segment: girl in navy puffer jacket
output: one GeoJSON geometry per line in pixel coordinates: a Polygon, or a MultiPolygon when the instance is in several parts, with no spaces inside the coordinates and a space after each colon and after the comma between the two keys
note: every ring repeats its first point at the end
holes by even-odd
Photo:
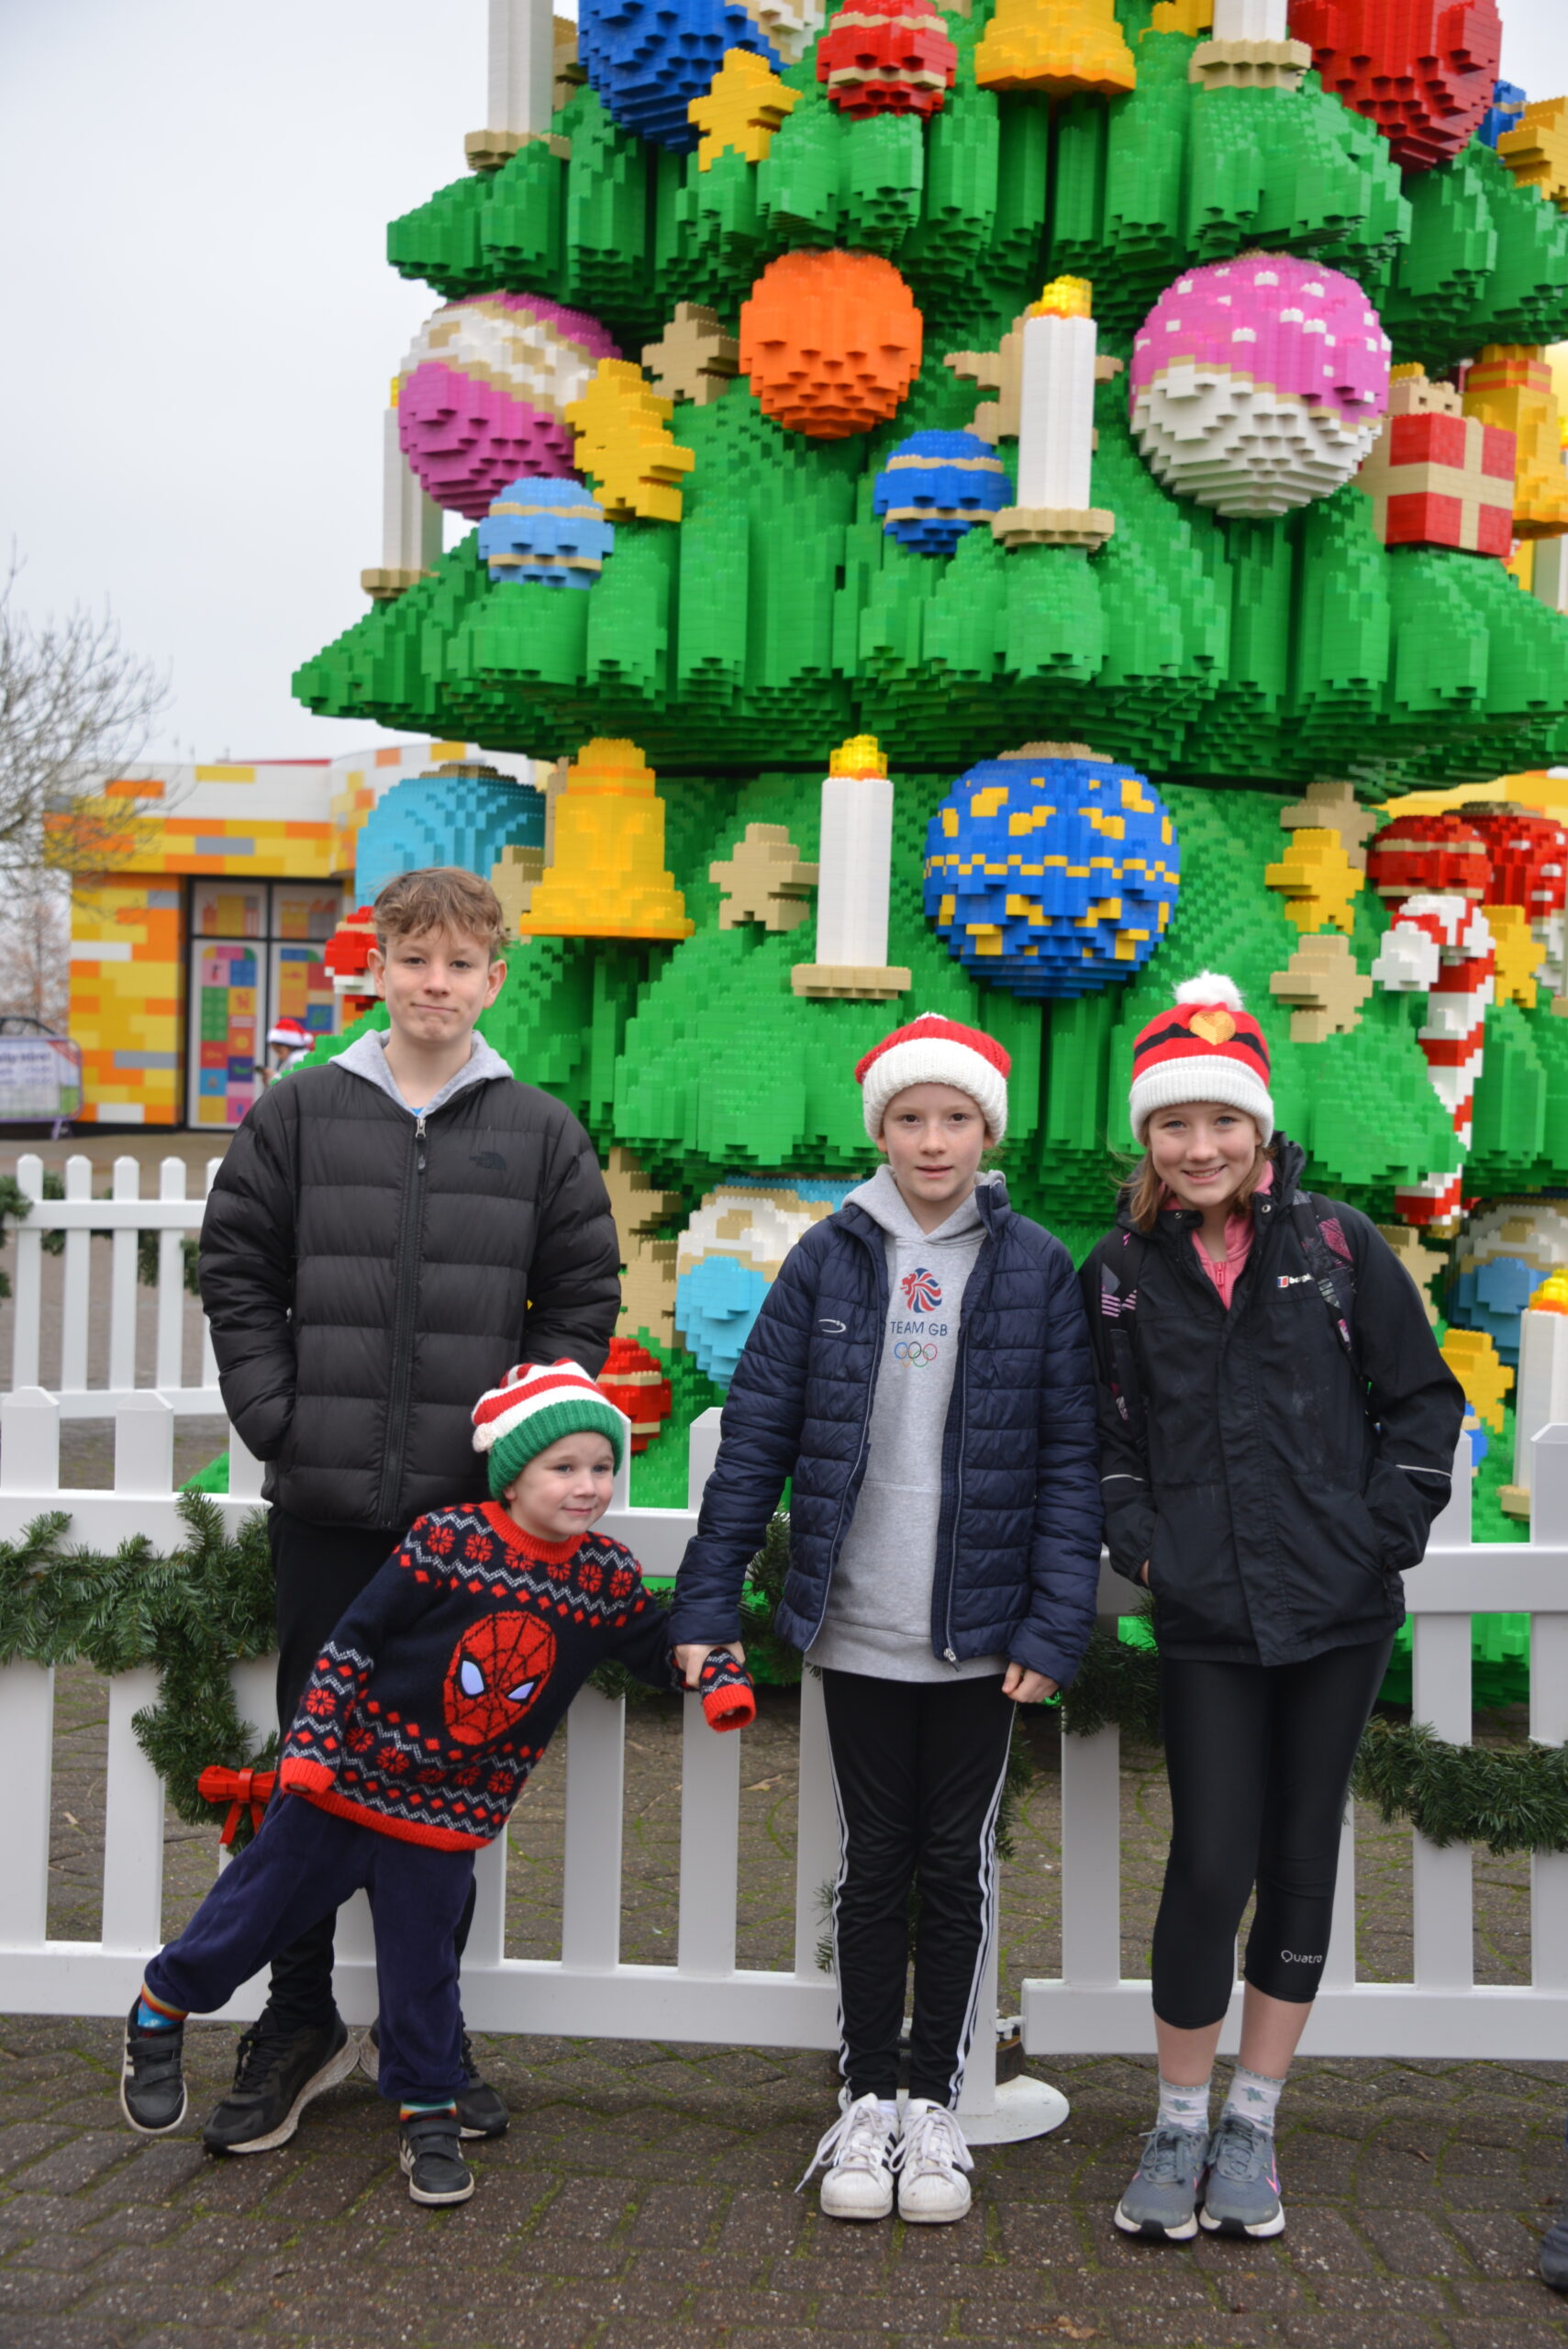
{"type": "Polygon", "coordinates": [[[1101,1531],[1089,1334],[1071,1262],[1060,1241],[1009,1207],[1001,1177],[978,1174],[982,1150],[1006,1132],[1007,1054],[981,1032],[928,1014],[878,1045],[858,1066],[867,1130],[887,1162],[786,1257],[741,1357],[723,1414],[721,1445],[678,1580],[671,1634],[690,1679],[715,1644],[739,1643],[741,1585],[787,1480],[792,1479],[791,1568],[776,1625],[821,1671],[842,1843],[833,1916],[847,2110],[817,2147],[825,2213],[848,2220],[884,2217],[897,2201],[906,2221],[944,2223],[968,2210],[970,2156],[954,2117],[995,1911],[995,1831],[1015,1705],[1048,1697],[1073,1676],[1094,1620],[1101,1531]],[[908,1956],[907,1900],[917,1878],[920,1897],[907,2110],[900,2125],[895,2082],[908,1956]]]}

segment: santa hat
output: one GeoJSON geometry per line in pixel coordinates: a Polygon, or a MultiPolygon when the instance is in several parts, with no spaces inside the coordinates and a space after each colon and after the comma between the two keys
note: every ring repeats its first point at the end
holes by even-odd
{"type": "Polygon", "coordinates": [[[550,1364],[525,1364],[511,1369],[499,1386],[481,1397],[473,1413],[474,1450],[487,1453],[490,1493],[498,1498],[534,1456],[565,1436],[588,1431],[603,1435],[609,1442],[617,1472],[622,1461],[630,1423],[579,1365],[564,1358],[550,1364]]]}
{"type": "Polygon", "coordinates": [[[1177,987],[1174,1008],[1151,1019],[1134,1040],[1129,1108],[1132,1130],[1140,1144],[1145,1141],[1147,1120],[1155,1111],[1184,1103],[1226,1103],[1255,1119],[1265,1146],[1273,1136],[1275,1113],[1269,1091],[1270,1060],[1267,1044],[1256,1021],[1245,1011],[1240,992],[1228,976],[1206,971],[1177,987]]]}
{"type": "Polygon", "coordinates": [[[270,1030],[267,1041],[272,1045],[284,1045],[307,1049],[315,1044],[317,1039],[303,1021],[291,1016],[281,1017],[270,1030]]]}
{"type": "Polygon", "coordinates": [[[993,1141],[999,1143],[1005,1136],[1007,1119],[1006,1084],[1011,1057],[1000,1044],[982,1032],[935,1013],[927,1013],[884,1038],[858,1063],[854,1074],[862,1089],[864,1122],[873,1141],[880,1136],[884,1110],[893,1097],[906,1088],[924,1083],[942,1084],[968,1093],[979,1106],[993,1141]]]}

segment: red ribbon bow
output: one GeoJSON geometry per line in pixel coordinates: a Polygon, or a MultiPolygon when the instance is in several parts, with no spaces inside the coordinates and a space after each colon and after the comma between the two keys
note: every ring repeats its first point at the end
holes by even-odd
{"type": "Polygon", "coordinates": [[[222,1765],[210,1765],[203,1770],[198,1779],[198,1792],[204,1800],[216,1805],[228,1802],[230,1806],[220,1838],[221,1844],[228,1847],[233,1841],[241,1810],[249,1809],[252,1832],[260,1829],[264,1809],[274,1790],[275,1771],[233,1770],[222,1765]]]}

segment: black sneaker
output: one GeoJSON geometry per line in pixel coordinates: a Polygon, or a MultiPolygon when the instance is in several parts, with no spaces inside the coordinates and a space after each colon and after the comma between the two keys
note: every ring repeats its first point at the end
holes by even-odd
{"type": "Polygon", "coordinates": [[[147,2136],[168,2133],[178,2128],[185,2117],[187,2099],[183,2073],[183,2024],[149,2031],[136,2028],[139,1998],[132,2005],[126,2027],[120,2090],[121,2108],[133,2129],[147,2136]]]}
{"type": "Polygon", "coordinates": [[[1568,2294],[1568,2206],[1565,2206],[1543,2238],[1540,2248],[1540,2271],[1543,2281],[1555,2290],[1568,2294]]]}
{"type": "Polygon", "coordinates": [[[293,2136],[305,2105],[351,2073],[359,2052],[343,2021],[336,2013],[330,2026],[281,2031],[266,2012],[240,2038],[233,2087],[205,2125],[202,2143],[213,2153],[250,2154],[276,2148],[293,2136]]]}
{"type": "Polygon", "coordinates": [[[407,2179],[410,2199],[419,2205],[439,2206],[464,2203],[474,2192],[474,2179],[462,2155],[459,2124],[455,2111],[450,2110],[416,2115],[399,2123],[400,2165],[407,2179]]]}
{"type": "MultiPolygon", "coordinates": [[[[456,2100],[462,2137],[468,2139],[494,2139],[504,2135],[509,2128],[510,2113],[500,2094],[485,2082],[479,2074],[469,2035],[464,2030],[462,2040],[462,2059],[467,2085],[456,2100]]],[[[379,2082],[379,2019],[370,2026],[360,2043],[360,2069],[373,2082],[379,2082]]]]}

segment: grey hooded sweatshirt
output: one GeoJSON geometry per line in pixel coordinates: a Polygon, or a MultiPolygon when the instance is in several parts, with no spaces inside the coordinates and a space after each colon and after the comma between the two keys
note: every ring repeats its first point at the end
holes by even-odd
{"type": "Polygon", "coordinates": [[[385,1061],[385,1034],[382,1031],[369,1030],[362,1034],[337,1056],[339,1067],[372,1083],[411,1116],[427,1116],[472,1085],[513,1074],[508,1064],[482,1036],[473,1036],[471,1058],[426,1102],[412,1108],[404,1098],[385,1061]]]}
{"type": "Polygon", "coordinates": [[[824,1620],[807,1657],[816,1665],[883,1678],[933,1682],[992,1675],[1006,1668],[1002,1655],[973,1658],[952,1666],[933,1653],[931,1609],[941,1490],[942,1440],[952,1389],[962,1295],[984,1237],[984,1226],[973,1194],[932,1233],[922,1230],[886,1165],[849,1196],[885,1233],[890,1301],[870,1423],[867,1464],[849,1529],[834,1567],[824,1620]]]}

